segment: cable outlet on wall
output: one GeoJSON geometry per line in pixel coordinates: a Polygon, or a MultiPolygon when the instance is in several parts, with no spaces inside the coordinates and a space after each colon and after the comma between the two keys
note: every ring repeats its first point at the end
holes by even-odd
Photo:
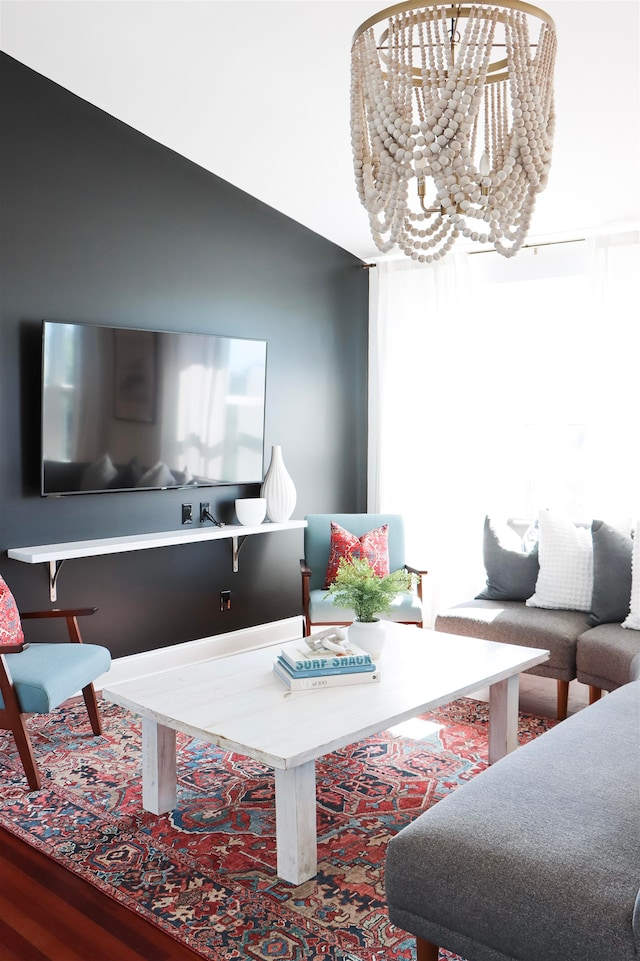
{"type": "Polygon", "coordinates": [[[182,504],[182,524],[184,525],[193,523],[193,504],[182,504]]]}
{"type": "Polygon", "coordinates": [[[220,592],[220,608],[221,612],[225,612],[231,609],[231,590],[224,590],[220,592]]]}
{"type": "Polygon", "coordinates": [[[200,502],[200,524],[208,520],[207,515],[210,509],[210,505],[209,502],[200,502]]]}

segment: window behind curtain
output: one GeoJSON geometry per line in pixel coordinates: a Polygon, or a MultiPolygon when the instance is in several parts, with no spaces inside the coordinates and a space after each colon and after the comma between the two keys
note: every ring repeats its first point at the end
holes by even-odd
{"type": "Polygon", "coordinates": [[[518,260],[506,261],[493,255],[470,255],[470,285],[473,292],[473,317],[471,350],[476,360],[478,403],[490,413],[489,435],[500,436],[509,442],[493,445],[490,462],[491,480],[487,510],[523,517],[534,517],[541,506],[551,506],[577,517],[587,515],[584,462],[586,429],[591,405],[587,396],[593,350],[593,325],[589,308],[588,253],[586,242],[522,250],[518,260]]]}
{"type": "Polygon", "coordinates": [[[574,242],[527,249],[509,261],[492,254],[465,255],[434,269],[387,264],[380,270],[376,336],[379,388],[377,509],[403,512],[407,522],[409,555],[429,566],[434,611],[472,596],[482,587],[482,522],[485,514],[535,519],[539,508],[553,508],[579,521],[599,517],[613,521],[640,515],[640,394],[639,247],[637,234],[612,240],[574,242]]]}
{"type": "Polygon", "coordinates": [[[485,381],[486,398],[494,411],[502,411],[503,429],[509,431],[511,445],[502,449],[502,459],[493,465],[494,507],[525,517],[534,516],[541,507],[550,507],[576,518],[633,516],[640,512],[640,488],[632,476],[640,466],[637,439],[640,433],[640,323],[637,312],[638,297],[639,245],[596,241],[539,247],[525,251],[517,263],[477,254],[471,258],[471,286],[475,294],[478,320],[474,353],[494,375],[485,381]]]}

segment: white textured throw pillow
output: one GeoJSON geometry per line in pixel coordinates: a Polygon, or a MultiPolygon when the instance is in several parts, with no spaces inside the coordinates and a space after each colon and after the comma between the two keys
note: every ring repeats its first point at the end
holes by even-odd
{"type": "Polygon", "coordinates": [[[640,520],[635,528],[632,561],[632,585],[630,603],[630,613],[622,623],[622,627],[635,630],[640,630],[640,520]]]}
{"type": "Polygon", "coordinates": [[[527,606],[555,609],[590,611],[593,587],[593,548],[590,528],[578,526],[570,520],[544,509],[539,515],[539,560],[540,568],[534,593],[526,602],[527,606]]]}

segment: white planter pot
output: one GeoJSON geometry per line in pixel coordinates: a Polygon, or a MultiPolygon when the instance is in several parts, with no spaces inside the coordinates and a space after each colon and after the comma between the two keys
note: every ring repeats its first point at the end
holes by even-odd
{"type": "Polygon", "coordinates": [[[276,445],[272,447],[272,453],[271,462],[264,479],[261,491],[261,496],[266,499],[266,505],[267,515],[272,522],[285,522],[291,517],[296,503],[297,496],[294,484],[284,464],[281,447],[276,445]]]}
{"type": "Polygon", "coordinates": [[[381,656],[386,637],[386,625],[383,620],[379,619],[372,622],[367,622],[355,621],[348,627],[348,640],[355,644],[371,656],[374,661],[381,656]]]}

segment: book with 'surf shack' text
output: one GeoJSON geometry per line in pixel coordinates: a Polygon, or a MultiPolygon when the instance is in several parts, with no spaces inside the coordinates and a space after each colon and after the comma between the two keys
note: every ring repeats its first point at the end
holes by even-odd
{"type": "Polygon", "coordinates": [[[284,645],[273,666],[274,673],[285,683],[290,690],[311,690],[326,687],[353,684],[379,682],[380,674],[370,655],[356,645],[348,642],[345,638],[344,632],[325,631],[318,635],[290,642],[284,645]]]}
{"type": "Polygon", "coordinates": [[[375,683],[380,680],[380,672],[376,669],[363,671],[341,672],[321,672],[299,675],[289,669],[287,664],[281,657],[274,662],[273,670],[277,677],[292,691],[313,690],[339,686],[375,683]]]}
{"type": "Polygon", "coordinates": [[[348,642],[342,643],[340,652],[323,646],[312,651],[307,646],[306,638],[298,641],[290,642],[282,646],[280,656],[290,667],[294,672],[324,672],[329,671],[336,672],[371,671],[375,670],[375,665],[370,655],[356,645],[348,642]]]}

